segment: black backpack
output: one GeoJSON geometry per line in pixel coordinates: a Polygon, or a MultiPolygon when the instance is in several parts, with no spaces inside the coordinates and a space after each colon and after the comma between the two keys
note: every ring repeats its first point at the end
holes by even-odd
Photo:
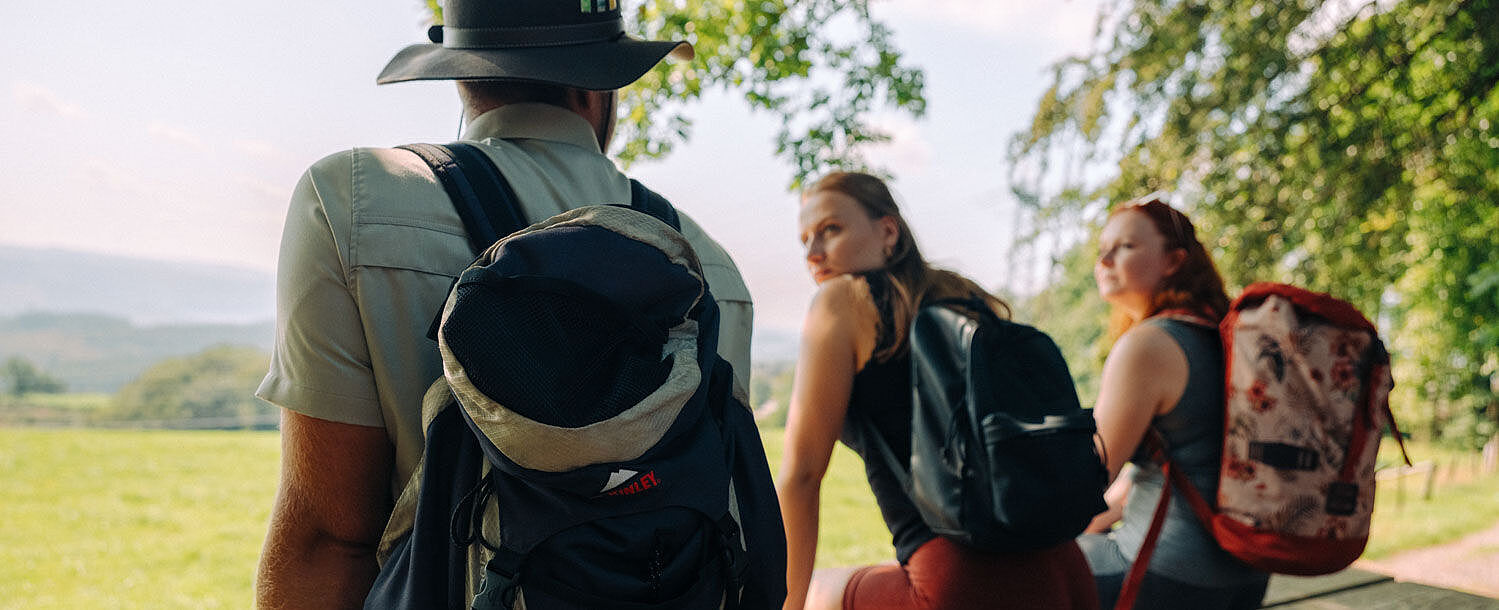
{"type": "Polygon", "coordinates": [[[941,300],[921,306],[909,332],[912,391],[912,433],[910,463],[902,465],[870,421],[867,433],[933,532],[970,547],[999,553],[1046,548],[1076,537],[1106,505],[1102,497],[1107,484],[1107,471],[1093,444],[1096,427],[1091,412],[1081,409],[1066,362],[1055,343],[1038,329],[999,318],[983,301],[976,300],[941,300]]]}
{"type": "Polygon", "coordinates": [[[427,440],[421,464],[398,503],[381,548],[382,568],[365,604],[367,608],[689,608],[778,607],[784,599],[785,542],[779,510],[765,455],[745,397],[734,392],[732,367],[717,354],[718,311],[691,245],[680,235],[677,214],[666,201],[633,180],[630,206],[591,206],[569,211],[497,240],[491,224],[523,226],[513,191],[483,152],[462,143],[447,146],[411,145],[444,183],[481,255],[457,279],[434,327],[446,374],[428,391],[422,410],[427,440]],[[472,601],[467,593],[469,554],[479,544],[490,558],[472,601]]]}

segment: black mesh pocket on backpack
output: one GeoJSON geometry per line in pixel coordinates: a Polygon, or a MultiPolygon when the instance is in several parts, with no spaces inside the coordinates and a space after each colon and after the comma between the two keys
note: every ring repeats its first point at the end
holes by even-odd
{"type": "Polygon", "coordinates": [[[623,610],[653,608],[715,608],[723,601],[725,585],[724,545],[711,521],[687,508],[668,507],[651,511],[599,519],[559,532],[535,548],[529,555],[519,578],[529,608],[618,608],[623,610]]]}
{"type": "Polygon", "coordinates": [[[660,358],[666,332],[643,318],[634,318],[603,297],[573,284],[519,277],[497,285],[490,280],[459,285],[456,294],[457,301],[442,328],[443,338],[477,390],[500,405],[535,421],[554,426],[576,428],[608,419],[631,407],[660,386],[671,370],[671,360],[660,358]]]}

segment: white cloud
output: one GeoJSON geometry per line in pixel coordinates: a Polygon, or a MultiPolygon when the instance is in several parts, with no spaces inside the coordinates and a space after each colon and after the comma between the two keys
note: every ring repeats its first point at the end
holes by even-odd
{"type": "Polygon", "coordinates": [[[292,189],[284,185],[274,184],[255,177],[241,175],[234,180],[237,183],[258,200],[267,200],[279,204],[284,204],[291,198],[292,189]]]}
{"type": "Polygon", "coordinates": [[[890,168],[904,175],[918,173],[928,167],[933,156],[933,147],[926,139],[920,126],[911,119],[901,116],[877,116],[872,121],[873,127],[891,137],[889,141],[861,146],[860,153],[875,166],[890,168]]]}
{"type": "Polygon", "coordinates": [[[95,183],[113,191],[136,194],[150,193],[151,187],[139,174],[102,159],[95,158],[87,161],[84,165],[85,175],[89,176],[95,183]]]}
{"type": "Polygon", "coordinates": [[[151,123],[148,127],[148,133],[166,141],[196,149],[205,149],[203,141],[198,135],[184,128],[166,124],[158,121],[151,123]]]}
{"type": "Polygon", "coordinates": [[[87,118],[88,114],[77,104],[65,100],[54,91],[39,84],[23,81],[12,82],[11,89],[13,99],[24,109],[35,112],[52,114],[71,119],[80,119],[87,118]]]}
{"type": "Polygon", "coordinates": [[[271,142],[264,140],[243,139],[234,141],[231,146],[236,151],[251,157],[267,160],[281,160],[289,158],[288,154],[271,142]]]}

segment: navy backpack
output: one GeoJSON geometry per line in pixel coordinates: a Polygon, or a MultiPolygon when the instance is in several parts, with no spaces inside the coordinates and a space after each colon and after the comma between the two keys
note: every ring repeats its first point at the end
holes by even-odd
{"type": "Polygon", "coordinates": [[[366,608],[773,608],[784,601],[785,541],[772,479],[746,397],[735,391],[732,368],[717,354],[718,310],[693,249],[681,234],[676,213],[666,201],[633,180],[630,204],[581,207],[527,227],[508,184],[481,150],[461,144],[407,146],[430,164],[453,200],[480,256],[458,277],[433,328],[445,370],[423,400],[426,447],[420,465],[396,507],[381,546],[381,570],[366,602],[366,608]]]}

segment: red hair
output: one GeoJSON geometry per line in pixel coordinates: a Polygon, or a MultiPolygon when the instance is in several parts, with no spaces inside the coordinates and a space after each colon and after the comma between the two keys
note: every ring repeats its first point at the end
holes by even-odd
{"type": "MultiPolygon", "coordinates": [[[[1161,285],[1152,297],[1146,318],[1168,310],[1182,310],[1207,318],[1215,323],[1221,321],[1228,311],[1229,303],[1222,279],[1206,249],[1196,235],[1194,226],[1186,216],[1153,195],[1117,206],[1110,214],[1109,219],[1129,211],[1143,214],[1163,237],[1166,252],[1179,248],[1185,252],[1185,257],[1177,269],[1161,280],[1161,285]]],[[[1111,336],[1117,338],[1137,322],[1116,307],[1111,317],[1111,336]]]]}

